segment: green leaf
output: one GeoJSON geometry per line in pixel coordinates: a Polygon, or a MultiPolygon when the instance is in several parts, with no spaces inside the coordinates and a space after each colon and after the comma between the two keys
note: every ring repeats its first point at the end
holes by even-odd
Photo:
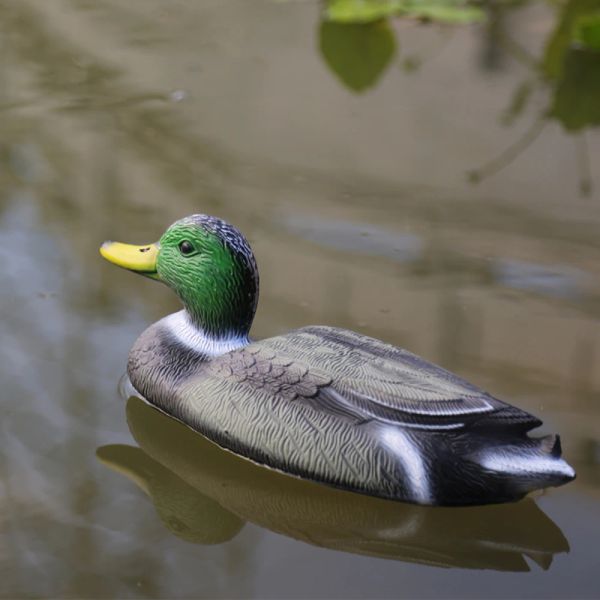
{"type": "Polygon", "coordinates": [[[360,24],[346,24],[324,21],[320,27],[320,50],[325,61],[329,67],[347,87],[356,92],[361,92],[373,86],[381,76],[393,58],[397,50],[395,37],[387,22],[383,21],[360,24]]]}
{"type": "Polygon", "coordinates": [[[574,40],[584,47],[593,50],[600,50],[600,13],[580,19],[577,23],[574,40]]]}
{"type": "Polygon", "coordinates": [[[403,0],[328,0],[325,11],[326,18],[337,23],[369,23],[398,13],[406,2],[403,0]]]}
{"type": "Polygon", "coordinates": [[[579,24],[584,23],[590,15],[596,15],[600,9],[600,0],[569,0],[562,8],[554,31],[547,41],[542,64],[542,71],[549,80],[558,80],[562,75],[565,57],[577,34],[579,24]]]}
{"type": "Polygon", "coordinates": [[[578,131],[588,126],[600,126],[600,52],[583,48],[571,48],[567,54],[563,69],[563,75],[556,89],[550,114],[560,122],[568,131],[578,131]]]}
{"type": "Polygon", "coordinates": [[[392,16],[405,16],[446,23],[469,23],[483,19],[483,11],[466,0],[328,0],[325,11],[326,19],[340,23],[366,23],[392,16]]]}

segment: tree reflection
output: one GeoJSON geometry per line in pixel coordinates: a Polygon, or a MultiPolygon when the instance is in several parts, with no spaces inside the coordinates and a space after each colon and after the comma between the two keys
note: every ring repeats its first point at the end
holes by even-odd
{"type": "MultiPolygon", "coordinates": [[[[346,87],[354,93],[361,93],[375,86],[398,54],[399,43],[391,26],[393,19],[418,19],[421,23],[461,25],[486,20],[486,40],[481,65],[487,70],[495,70],[499,64],[499,52],[503,51],[528,68],[528,77],[515,91],[503,119],[504,124],[512,124],[525,110],[536,92],[544,95],[543,107],[521,137],[495,157],[468,173],[470,182],[476,183],[504,169],[537,140],[548,122],[557,121],[569,135],[578,135],[576,155],[580,172],[580,190],[582,195],[589,195],[592,190],[591,170],[585,136],[586,130],[600,124],[600,0],[569,0],[558,5],[553,29],[549,34],[540,58],[533,56],[505,31],[504,21],[509,13],[533,3],[529,0],[510,2],[486,2],[481,8],[459,0],[426,0],[419,2],[404,0],[329,0],[325,5],[319,31],[320,48],[324,61],[346,87]]],[[[408,72],[415,71],[423,62],[414,57],[406,62],[408,72]]],[[[557,3],[548,1],[551,8],[557,3]]]]}
{"type": "Polygon", "coordinates": [[[577,156],[580,172],[580,193],[586,196],[591,194],[592,184],[585,133],[587,129],[600,125],[600,19],[600,2],[596,0],[568,0],[558,12],[554,28],[546,41],[544,52],[540,58],[533,57],[506,34],[502,37],[501,42],[513,57],[528,66],[529,78],[517,87],[504,118],[504,123],[511,124],[520,116],[538,91],[546,96],[541,110],[523,136],[497,156],[469,174],[471,181],[476,182],[501,170],[513,161],[537,139],[548,122],[555,120],[570,134],[578,134],[577,156]]]}

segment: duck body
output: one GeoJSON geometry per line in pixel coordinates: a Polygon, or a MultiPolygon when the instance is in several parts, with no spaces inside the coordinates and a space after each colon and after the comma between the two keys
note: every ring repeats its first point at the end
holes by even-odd
{"type": "MultiPolygon", "coordinates": [[[[559,436],[532,438],[527,433],[542,423],[537,418],[492,396],[455,375],[407,351],[352,331],[322,326],[307,327],[251,343],[247,335],[257,301],[258,276],[248,244],[238,231],[222,221],[201,214],[175,223],[163,237],[155,252],[166,253],[173,237],[182,257],[187,257],[188,244],[198,250],[195,275],[210,283],[202,303],[192,304],[190,261],[172,255],[164,267],[137,269],[129,262],[120,265],[163,280],[177,290],[187,309],[166,317],[149,327],[135,343],[129,354],[128,375],[134,387],[148,402],[227,449],[250,460],[299,477],[374,496],[427,505],[465,505],[515,501],[532,490],[564,484],[574,478],[575,472],[561,457],[559,436]],[[231,327],[223,326],[221,313],[209,306],[221,292],[234,304],[247,298],[246,316],[231,327]],[[238,271],[223,259],[223,248],[235,255],[238,271]],[[219,246],[203,245],[205,238],[218,240],[219,246]],[[188,282],[182,292],[178,271],[188,282]]],[[[105,246],[104,256],[116,263],[113,246],[105,246]]]]}
{"type": "Polygon", "coordinates": [[[136,342],[129,355],[128,374],[134,387],[150,402],[223,447],[253,461],[296,476],[371,495],[429,505],[464,505],[517,500],[534,489],[566,483],[575,476],[570,466],[560,458],[559,436],[531,439],[526,432],[542,423],[522,410],[498,400],[456,376],[408,352],[355,332],[323,326],[308,327],[246,345],[215,356],[193,350],[172,326],[186,316],[181,313],[153,324],[136,342]]]}

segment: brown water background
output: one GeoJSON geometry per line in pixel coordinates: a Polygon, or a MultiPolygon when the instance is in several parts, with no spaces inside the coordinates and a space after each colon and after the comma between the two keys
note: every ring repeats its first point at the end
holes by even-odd
{"type": "MultiPolygon", "coordinates": [[[[565,13],[547,3],[494,4],[486,24],[449,27],[391,18],[388,25],[397,45],[391,63],[364,90],[356,91],[327,61],[320,50],[322,5],[312,1],[238,0],[0,0],[0,371],[2,410],[0,425],[0,593],[1,597],[320,598],[598,598],[600,521],[600,138],[591,125],[569,130],[549,113],[558,84],[543,69],[544,52],[565,13]],[[467,568],[479,550],[469,550],[453,569],[330,549],[316,527],[312,544],[295,539],[292,514],[284,536],[238,515],[241,531],[222,543],[204,544],[182,540],[160,519],[148,493],[95,458],[97,448],[109,444],[134,445],[117,388],[130,345],[145,326],[179,306],[168,289],[105,264],[96,250],[104,238],[140,243],[155,241],[170,222],[195,211],[217,215],[237,225],[251,241],[261,270],[261,297],[253,334],[257,339],[308,324],[328,324],[355,329],[407,348],[458,373],[500,397],[542,417],[545,431],[562,433],[564,455],[579,473],[576,482],[534,499],[571,547],[548,561],[525,558],[504,570],[467,568]],[[468,175],[481,168],[479,183],[468,175]]],[[[491,539],[509,525],[510,510],[491,526],[491,539]]],[[[447,538],[450,518],[429,532],[435,538],[447,538]]],[[[447,548],[446,563],[463,551],[457,545],[447,548]]],[[[407,534],[392,530],[389,539],[407,534]]]]}

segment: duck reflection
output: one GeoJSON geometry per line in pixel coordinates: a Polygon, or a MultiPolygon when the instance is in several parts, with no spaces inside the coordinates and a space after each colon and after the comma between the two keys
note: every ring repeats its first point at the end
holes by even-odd
{"type": "Polygon", "coordinates": [[[107,445],[98,449],[97,456],[102,463],[132,480],[151,498],[160,517],[173,534],[188,541],[203,544],[222,543],[234,537],[247,521],[304,542],[341,551],[438,566],[509,571],[529,571],[528,557],[544,569],[549,568],[554,554],[569,551],[568,543],[558,526],[529,498],[515,504],[461,508],[434,508],[398,503],[338,490],[292,477],[254,464],[222,449],[182,424],[161,413],[138,398],[132,396],[127,403],[127,416],[129,427],[140,448],[124,445],[107,445]]]}

